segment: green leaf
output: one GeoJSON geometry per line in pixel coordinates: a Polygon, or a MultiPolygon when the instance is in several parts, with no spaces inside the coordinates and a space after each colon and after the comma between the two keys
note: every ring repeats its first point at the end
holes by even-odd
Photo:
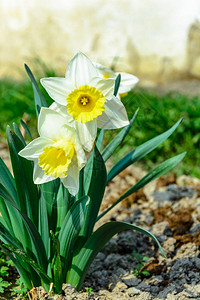
{"type": "Polygon", "coordinates": [[[26,123],[22,120],[20,120],[20,122],[24,129],[26,133],[27,133],[31,140],[32,140],[32,136],[30,131],[26,123]]]}
{"type": "Polygon", "coordinates": [[[62,292],[63,276],[61,259],[60,254],[60,250],[59,241],[56,237],[52,231],[51,231],[53,247],[53,251],[54,255],[52,262],[53,275],[54,291],[55,293],[59,294],[62,292]]]}
{"type": "Polygon", "coordinates": [[[21,250],[13,246],[4,244],[4,247],[11,251],[13,254],[14,252],[16,256],[23,260],[27,263],[32,266],[32,268],[36,271],[43,281],[44,283],[49,284],[50,284],[51,280],[52,279],[48,277],[50,276],[47,276],[45,271],[37,262],[32,259],[25,253],[21,250]]]}
{"type": "Polygon", "coordinates": [[[10,234],[10,232],[4,227],[6,226],[2,226],[4,225],[0,223],[0,235],[1,239],[4,243],[8,243],[13,245],[21,249],[23,249],[23,248],[20,242],[10,234]]]}
{"type": "Polygon", "coordinates": [[[138,226],[123,222],[110,222],[103,225],[94,232],[90,237],[82,248],[79,254],[76,258],[77,259],[72,261],[72,266],[67,278],[67,282],[73,286],[75,286],[77,290],[80,290],[87,271],[90,265],[98,253],[103,247],[114,235],[123,230],[130,229],[135,230],[142,233],[151,238],[156,242],[159,247],[162,254],[165,258],[165,255],[159,242],[153,234],[146,230],[138,226]]]}
{"type": "Polygon", "coordinates": [[[34,77],[29,67],[25,64],[25,67],[26,71],[32,82],[33,89],[34,93],[34,96],[36,111],[38,117],[41,107],[48,107],[48,106],[42,94],[34,77]]]}
{"type": "Polygon", "coordinates": [[[25,148],[26,144],[25,141],[21,132],[17,124],[14,122],[13,125],[14,131],[15,133],[21,141],[25,148]]]}
{"type": "Polygon", "coordinates": [[[74,203],[74,204],[69,210],[65,218],[61,227],[58,239],[59,239],[60,247],[60,255],[65,258],[68,258],[70,254],[72,246],[75,240],[75,239],[79,233],[83,223],[84,219],[86,204],[88,205],[89,200],[89,196],[83,196],[83,197],[74,203]]]}
{"type": "MultiPolygon", "coordinates": [[[[6,249],[1,243],[0,246],[11,260],[12,260],[20,275],[24,283],[28,290],[32,290],[31,289],[33,286],[34,278],[32,278],[32,273],[28,272],[28,270],[23,268],[25,268],[26,268],[26,264],[23,260],[23,267],[22,266],[17,257],[13,257],[15,256],[6,249]]],[[[35,286],[37,286],[36,284],[35,286]]]]}
{"type": "Polygon", "coordinates": [[[29,238],[25,229],[20,215],[17,209],[18,209],[17,206],[11,197],[8,193],[8,192],[2,184],[0,184],[0,195],[4,200],[4,204],[6,204],[9,214],[12,227],[12,228],[10,232],[14,233],[13,237],[14,236],[19,240],[21,240],[25,248],[28,247],[29,243],[29,238]],[[21,238],[21,237],[25,237],[22,239],[21,238]]]}
{"type": "Polygon", "coordinates": [[[18,195],[19,203],[20,210],[26,214],[37,226],[38,222],[38,204],[39,196],[37,188],[33,181],[33,166],[31,162],[23,158],[18,155],[19,151],[23,149],[24,145],[15,133],[7,126],[7,136],[10,153],[11,160],[18,195]]]}
{"type": "Polygon", "coordinates": [[[107,181],[107,182],[111,181],[114,177],[131,164],[139,160],[149,153],[157,147],[169,137],[175,130],[182,120],[181,118],[176,124],[167,131],[160,135],[150,140],[139,146],[133,150],[115,164],[110,170],[108,174],[107,181]]]}
{"type": "Polygon", "coordinates": [[[129,124],[120,131],[110,143],[106,146],[102,152],[102,156],[105,162],[109,159],[114,152],[120,144],[121,144],[128,133],[136,117],[139,110],[140,109],[137,109],[129,124]]]}
{"type": "Polygon", "coordinates": [[[56,204],[56,199],[60,184],[60,179],[57,179],[52,181],[39,185],[42,192],[46,202],[47,211],[48,213],[49,219],[51,219],[51,224],[48,225],[52,226],[49,228],[53,230],[54,231],[55,231],[56,225],[56,218],[53,218],[54,209],[53,211],[53,209],[56,204]]]}
{"type": "Polygon", "coordinates": [[[80,198],[85,195],[84,182],[84,169],[83,167],[80,171],[79,176],[79,189],[77,197],[77,199],[81,199],[80,198]]]}
{"type": "Polygon", "coordinates": [[[3,280],[4,279],[0,277],[0,293],[4,293],[4,288],[5,288],[11,285],[12,284],[7,281],[3,280]]]}
{"type": "Polygon", "coordinates": [[[91,181],[93,168],[94,158],[94,150],[93,150],[84,169],[84,189],[86,196],[88,193],[91,181]]]}
{"type": "Polygon", "coordinates": [[[15,182],[9,170],[1,158],[0,159],[0,183],[3,185],[10,195],[15,203],[17,204],[15,205],[19,205],[17,194],[15,183],[15,182]]]}
{"type": "Polygon", "coordinates": [[[11,222],[11,221],[7,207],[3,199],[0,196],[0,210],[1,214],[0,219],[0,223],[2,223],[11,234],[12,235],[14,235],[13,228],[11,222]]]}
{"type": "Polygon", "coordinates": [[[140,180],[132,187],[126,192],[113,204],[107,209],[102,213],[101,213],[97,219],[97,221],[102,217],[115,206],[125,198],[127,197],[141,188],[153,180],[169,171],[170,170],[178,164],[184,157],[186,153],[186,152],[181,154],[167,160],[162,163],[149,172],[149,173],[140,180]]]}
{"type": "Polygon", "coordinates": [[[49,224],[47,210],[46,205],[46,201],[44,197],[42,191],[41,193],[39,211],[39,232],[43,242],[46,254],[47,259],[51,258],[50,257],[50,237],[49,224]]]}
{"type": "Polygon", "coordinates": [[[20,239],[24,246],[25,243],[24,249],[25,248],[29,253],[31,252],[35,255],[39,264],[45,269],[47,266],[47,259],[43,242],[42,241],[41,237],[36,227],[32,221],[21,211],[20,211],[12,200],[5,195],[5,200],[13,206],[20,214],[24,222],[24,225],[27,231],[26,232],[21,234],[21,239],[20,239]],[[30,242],[29,242],[31,238],[32,243],[32,247],[31,248],[30,242]]]}
{"type": "Polygon", "coordinates": [[[63,185],[61,181],[60,186],[57,195],[56,199],[57,217],[56,232],[60,232],[60,229],[62,225],[68,211],[70,206],[69,204],[71,195],[68,191],[63,185]]]}
{"type": "Polygon", "coordinates": [[[114,96],[116,96],[117,95],[120,84],[121,79],[121,75],[119,73],[117,77],[116,76],[114,91],[114,96]]]}
{"type": "Polygon", "coordinates": [[[99,134],[96,142],[96,146],[98,149],[100,151],[103,139],[104,133],[104,129],[101,129],[100,133],[99,134]]]}
{"type": "Polygon", "coordinates": [[[89,198],[90,196],[90,201],[86,211],[85,221],[82,229],[80,235],[86,238],[87,239],[91,234],[93,230],[100,207],[104,193],[106,184],[106,181],[107,177],[105,164],[103,159],[101,155],[96,146],[95,145],[94,152],[94,159],[93,163],[92,176],[88,193],[89,198]]]}

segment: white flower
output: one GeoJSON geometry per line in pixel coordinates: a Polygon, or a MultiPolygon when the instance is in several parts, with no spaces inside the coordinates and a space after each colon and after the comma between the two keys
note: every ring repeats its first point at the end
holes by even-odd
{"type": "Polygon", "coordinates": [[[38,130],[40,137],[35,139],[19,152],[19,155],[27,159],[34,161],[34,168],[33,177],[34,183],[39,184],[51,181],[57,178],[60,178],[62,182],[72,195],[76,195],[79,188],[79,171],[86,165],[86,157],[81,145],[77,134],[74,128],[70,126],[68,120],[55,111],[48,108],[42,108],[38,120],[38,130]]]}
{"type": "Polygon", "coordinates": [[[75,55],[69,64],[66,71],[65,78],[60,78],[56,77],[50,78],[45,78],[41,79],[41,83],[47,91],[50,96],[57,104],[62,113],[66,115],[69,120],[71,116],[71,122],[75,121],[75,126],[78,132],[82,144],[85,150],[90,151],[92,148],[97,132],[97,127],[107,129],[113,129],[122,127],[128,125],[129,123],[126,111],[121,101],[113,96],[115,79],[114,78],[104,79],[100,77],[97,69],[87,56],[80,52],[75,55]]]}
{"type": "Polygon", "coordinates": [[[111,78],[116,79],[119,73],[121,75],[121,79],[119,88],[118,92],[119,94],[123,94],[128,92],[135,87],[139,80],[137,77],[131,74],[123,72],[114,72],[113,70],[98,63],[94,63],[95,67],[98,69],[99,75],[100,76],[103,78],[111,78]]]}

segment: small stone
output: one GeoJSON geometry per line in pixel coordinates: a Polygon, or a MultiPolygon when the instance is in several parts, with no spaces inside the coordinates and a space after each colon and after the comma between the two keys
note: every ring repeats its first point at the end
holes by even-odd
{"type": "Polygon", "coordinates": [[[196,232],[200,232],[200,223],[196,224],[195,224],[194,228],[193,225],[190,230],[190,231],[193,236],[196,232]]]}
{"type": "Polygon", "coordinates": [[[147,292],[150,291],[150,286],[143,281],[136,287],[140,290],[145,291],[147,292]]]}
{"type": "Polygon", "coordinates": [[[200,258],[195,258],[195,264],[198,269],[200,269],[200,258]]]}
{"type": "Polygon", "coordinates": [[[162,234],[170,236],[172,234],[171,230],[169,226],[169,223],[166,221],[162,221],[164,222],[161,222],[152,226],[151,228],[151,232],[156,235],[160,235],[162,234]]]}
{"type": "Polygon", "coordinates": [[[176,290],[176,286],[173,284],[169,285],[168,287],[164,288],[164,290],[160,292],[157,296],[158,299],[166,299],[167,295],[171,293],[176,290]]]}
{"type": "Polygon", "coordinates": [[[171,256],[171,255],[175,250],[176,239],[175,239],[171,237],[170,237],[165,241],[164,242],[162,246],[164,252],[168,257],[171,256]]]}
{"type": "Polygon", "coordinates": [[[130,274],[130,275],[121,278],[122,280],[127,286],[132,287],[136,286],[142,281],[135,276],[130,274]]]}
{"type": "Polygon", "coordinates": [[[135,296],[138,297],[133,299],[142,300],[152,300],[152,298],[150,294],[151,293],[145,292],[141,292],[139,296],[135,296]]]}
{"type": "Polygon", "coordinates": [[[122,292],[120,291],[124,292],[127,288],[127,285],[124,283],[120,281],[118,281],[115,286],[112,290],[114,292],[122,292]]]}
{"type": "Polygon", "coordinates": [[[136,289],[138,288],[132,287],[130,288],[128,288],[126,292],[127,292],[129,296],[139,295],[140,294],[140,290],[136,289]]]}
{"type": "Polygon", "coordinates": [[[101,252],[99,252],[96,257],[98,259],[104,261],[105,259],[105,254],[101,252]]]}
{"type": "Polygon", "coordinates": [[[192,243],[189,243],[185,244],[181,245],[181,246],[177,251],[176,256],[173,258],[181,258],[190,257],[194,257],[198,256],[199,252],[198,247],[196,244],[192,243]]]}

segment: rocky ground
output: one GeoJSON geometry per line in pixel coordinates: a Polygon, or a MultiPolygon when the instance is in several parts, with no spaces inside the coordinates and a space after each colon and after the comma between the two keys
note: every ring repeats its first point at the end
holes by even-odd
{"type": "MultiPolygon", "coordinates": [[[[75,299],[117,300],[132,299],[144,300],[157,299],[177,300],[192,299],[200,299],[200,180],[184,176],[178,178],[173,174],[167,177],[162,177],[156,180],[123,201],[100,220],[98,226],[110,220],[126,221],[150,230],[159,239],[167,258],[162,256],[156,244],[146,236],[133,231],[123,231],[109,241],[102,251],[97,256],[90,268],[85,280],[82,291],[78,292],[72,287],[68,285],[63,285],[63,295],[55,296],[49,295],[41,288],[33,289],[29,294],[29,299],[64,299],[68,300],[75,299]]],[[[146,174],[141,169],[131,166],[120,174],[115,180],[108,185],[101,209],[102,211],[119,198],[119,196],[146,174]]]]}

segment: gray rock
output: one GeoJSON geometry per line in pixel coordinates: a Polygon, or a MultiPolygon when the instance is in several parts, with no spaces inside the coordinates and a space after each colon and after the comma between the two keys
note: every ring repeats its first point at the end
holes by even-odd
{"type": "Polygon", "coordinates": [[[175,250],[176,239],[172,238],[174,237],[170,237],[165,241],[164,242],[162,246],[164,253],[168,256],[166,257],[170,257],[175,250]]]}
{"type": "Polygon", "coordinates": [[[200,223],[197,224],[196,223],[194,227],[191,227],[190,231],[192,235],[193,233],[193,236],[196,232],[200,232],[200,223]]]}
{"type": "Polygon", "coordinates": [[[143,281],[136,287],[139,289],[139,290],[149,292],[150,290],[150,286],[143,281]]]}
{"type": "Polygon", "coordinates": [[[133,287],[138,286],[139,283],[141,283],[141,279],[138,279],[136,276],[132,275],[126,275],[128,276],[124,276],[121,278],[124,283],[129,287],[133,287]]]}
{"type": "Polygon", "coordinates": [[[169,236],[173,235],[172,234],[172,232],[169,226],[169,223],[166,221],[162,222],[161,222],[152,226],[150,230],[153,234],[160,237],[164,235],[169,236]]]}
{"type": "Polygon", "coordinates": [[[173,284],[169,285],[168,287],[164,288],[164,290],[160,292],[157,296],[158,299],[166,299],[167,295],[171,293],[176,290],[176,286],[173,284]]]}
{"type": "Polygon", "coordinates": [[[130,288],[128,288],[126,292],[127,292],[129,296],[139,295],[140,294],[140,290],[136,289],[138,288],[132,287],[130,288]]]}
{"type": "Polygon", "coordinates": [[[192,196],[197,192],[193,189],[185,186],[181,187],[179,187],[175,185],[168,185],[165,191],[157,192],[155,192],[153,193],[154,201],[163,202],[171,202],[175,200],[178,200],[184,197],[192,198],[192,196]]]}

